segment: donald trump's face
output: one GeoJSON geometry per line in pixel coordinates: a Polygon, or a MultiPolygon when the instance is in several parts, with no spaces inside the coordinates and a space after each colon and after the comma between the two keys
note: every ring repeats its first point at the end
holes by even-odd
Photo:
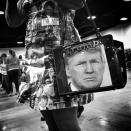
{"type": "Polygon", "coordinates": [[[68,61],[66,67],[66,72],[68,79],[71,84],[72,85],[76,88],[75,91],[84,90],[89,88],[100,87],[101,84],[103,79],[104,67],[104,57],[103,59],[102,54],[100,50],[101,49],[87,49],[89,50],[84,50],[75,54],[72,56],[68,58],[68,61]]]}

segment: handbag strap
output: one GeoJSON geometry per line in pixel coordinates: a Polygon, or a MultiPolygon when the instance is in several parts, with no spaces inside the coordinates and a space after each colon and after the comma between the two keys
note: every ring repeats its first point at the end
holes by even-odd
{"type": "Polygon", "coordinates": [[[59,13],[60,25],[60,30],[61,40],[60,44],[63,48],[64,44],[65,37],[66,31],[66,23],[67,19],[66,14],[66,9],[61,9],[63,10],[59,9],[59,13]],[[61,11],[62,11],[62,12],[61,13],[61,11]]]}
{"type": "Polygon", "coordinates": [[[100,38],[100,40],[102,36],[101,35],[98,28],[97,27],[96,23],[95,22],[92,18],[92,15],[88,6],[87,5],[86,0],[82,0],[83,3],[85,7],[87,15],[89,16],[93,26],[94,27],[97,38],[100,38]]]}

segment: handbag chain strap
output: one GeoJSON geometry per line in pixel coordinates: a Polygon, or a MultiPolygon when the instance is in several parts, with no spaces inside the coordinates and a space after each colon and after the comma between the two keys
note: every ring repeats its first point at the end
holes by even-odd
{"type": "Polygon", "coordinates": [[[101,37],[102,37],[96,24],[94,20],[93,18],[92,20],[92,15],[88,6],[87,5],[86,0],[82,0],[83,3],[85,7],[87,15],[90,17],[90,21],[92,22],[93,27],[94,27],[97,38],[101,39],[101,37]]]}

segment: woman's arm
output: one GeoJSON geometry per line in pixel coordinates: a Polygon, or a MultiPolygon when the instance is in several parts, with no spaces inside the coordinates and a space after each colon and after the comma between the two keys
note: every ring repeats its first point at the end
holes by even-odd
{"type": "Polygon", "coordinates": [[[5,18],[8,25],[10,27],[14,28],[19,26],[23,24],[28,17],[26,13],[24,11],[23,4],[24,0],[18,0],[20,1],[16,0],[6,0],[6,5],[5,14],[5,18]]]}

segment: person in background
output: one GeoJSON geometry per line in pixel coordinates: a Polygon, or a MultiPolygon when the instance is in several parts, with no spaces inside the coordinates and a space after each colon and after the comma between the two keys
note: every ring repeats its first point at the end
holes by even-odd
{"type": "Polygon", "coordinates": [[[19,59],[20,71],[20,75],[22,75],[22,70],[23,66],[22,66],[24,59],[23,61],[22,55],[19,55],[19,59]]]}
{"type": "Polygon", "coordinates": [[[2,84],[2,79],[1,68],[2,60],[0,55],[0,84],[2,84]]]}
{"type": "Polygon", "coordinates": [[[9,49],[9,56],[7,58],[7,67],[8,81],[10,95],[13,95],[13,85],[12,85],[14,81],[16,91],[16,95],[19,91],[19,83],[20,85],[19,81],[20,75],[20,70],[19,59],[16,55],[15,51],[11,49],[9,49]]]}
{"type": "MultiPolygon", "coordinates": [[[[8,25],[11,27],[15,28],[22,25],[25,22],[27,22],[25,41],[26,57],[26,62],[29,66],[26,67],[26,72],[25,81],[21,82],[20,89],[20,95],[19,102],[23,103],[30,97],[30,93],[32,89],[36,90],[33,94],[30,105],[33,109],[35,107],[39,109],[42,115],[43,115],[48,126],[49,131],[79,131],[81,130],[78,123],[78,119],[77,115],[79,99],[75,99],[78,101],[73,101],[73,99],[68,99],[63,97],[59,97],[55,98],[54,83],[54,71],[53,66],[51,61],[52,59],[52,50],[60,46],[64,46],[74,44],[74,42],[78,42],[81,41],[79,34],[73,23],[73,19],[75,15],[75,10],[72,10],[71,7],[80,6],[80,0],[71,1],[65,2],[67,1],[47,0],[41,0],[37,1],[27,0],[16,0],[12,2],[12,0],[7,0],[6,3],[5,17],[8,25]],[[34,88],[38,87],[37,89],[34,88]]],[[[87,102],[90,102],[93,100],[91,96],[86,95],[86,98],[91,100],[87,102]]]]}
{"type": "Polygon", "coordinates": [[[7,70],[7,56],[4,52],[2,55],[1,53],[1,66],[0,64],[1,68],[2,80],[2,87],[5,91],[5,94],[8,95],[9,95],[8,81],[7,70]]]}

